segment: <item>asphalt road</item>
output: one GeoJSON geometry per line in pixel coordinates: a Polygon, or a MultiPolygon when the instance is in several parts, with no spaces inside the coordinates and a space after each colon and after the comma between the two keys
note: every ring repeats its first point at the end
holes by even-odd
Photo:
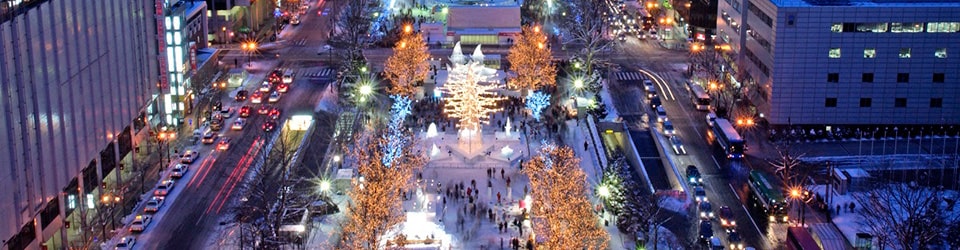
{"type": "MultiPolygon", "coordinates": [[[[644,73],[649,79],[650,73],[658,76],[655,82],[664,107],[688,153],[687,155],[675,155],[667,148],[663,151],[676,168],[678,173],[683,174],[687,165],[696,165],[703,174],[707,196],[716,212],[721,206],[729,206],[734,213],[734,218],[738,223],[737,228],[746,245],[759,249],[773,249],[771,243],[783,238],[774,232],[785,232],[782,224],[769,225],[765,215],[755,212],[747,205],[749,190],[746,185],[746,178],[751,168],[749,163],[745,164],[739,161],[728,161],[709,139],[706,132],[710,129],[705,121],[706,112],[696,110],[684,85],[686,80],[678,66],[687,63],[687,54],[683,51],[670,51],[661,48],[651,41],[644,41],[629,37],[619,49],[626,55],[626,59],[613,58],[612,61],[621,65],[621,70],[644,73]]],[[[644,105],[636,100],[645,100],[639,94],[643,93],[642,86],[627,85],[617,85],[619,95],[614,96],[618,110],[626,114],[625,119],[633,130],[638,128],[640,114],[646,112],[653,122],[649,126],[656,130],[656,115],[648,109],[638,109],[644,105]]],[[[667,227],[688,241],[694,241],[697,237],[698,215],[696,206],[691,206],[687,218],[675,218],[667,222],[667,227]]],[[[720,226],[718,220],[714,219],[714,235],[726,242],[727,235],[720,226]]],[[[654,139],[666,140],[666,137],[658,137],[654,139]]],[[[669,141],[663,141],[662,145],[669,145],[669,141]]],[[[650,145],[636,145],[641,148],[650,145]]],[[[669,171],[665,174],[675,174],[669,171]]]]}
{"type": "MultiPolygon", "coordinates": [[[[232,139],[229,149],[222,152],[213,150],[213,145],[200,145],[196,147],[201,153],[201,158],[191,166],[190,172],[176,183],[173,200],[168,200],[147,230],[138,236],[137,249],[205,249],[217,226],[232,212],[233,205],[238,199],[237,190],[242,184],[243,178],[254,165],[263,146],[270,143],[267,139],[277,131],[264,133],[260,126],[269,118],[255,113],[260,104],[253,104],[248,100],[241,104],[225,94],[220,97],[225,107],[238,108],[242,105],[249,105],[253,110],[242,131],[230,130],[229,126],[238,115],[225,121],[226,127],[220,133],[232,139]]],[[[324,65],[311,62],[287,62],[286,58],[291,55],[296,58],[307,51],[312,51],[316,61],[320,60],[315,51],[321,47],[328,33],[329,17],[316,14],[327,6],[313,6],[300,25],[288,29],[275,49],[263,51],[258,65],[274,65],[295,70],[297,76],[324,69],[324,65]],[[270,54],[279,55],[276,60],[269,58],[270,54]]],[[[292,111],[312,111],[319,101],[328,81],[305,77],[296,77],[289,92],[283,95],[278,103],[272,104],[282,110],[280,124],[291,115],[292,111]]],[[[243,88],[252,91],[274,67],[251,70],[250,80],[243,88]]],[[[268,183],[279,184],[280,171],[270,171],[268,183]]],[[[240,53],[232,53],[224,61],[232,61],[240,53]]],[[[330,1],[323,5],[337,4],[343,1],[330,1]]]]}

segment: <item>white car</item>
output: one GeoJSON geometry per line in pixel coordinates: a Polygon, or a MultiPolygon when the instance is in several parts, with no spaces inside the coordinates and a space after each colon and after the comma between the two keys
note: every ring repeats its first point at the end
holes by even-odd
{"type": "Polygon", "coordinates": [[[120,240],[116,245],[114,249],[117,250],[127,250],[132,249],[136,242],[136,238],[135,237],[131,235],[132,236],[127,236],[120,239],[120,240]]]}
{"type": "Polygon", "coordinates": [[[157,186],[156,190],[154,191],[154,195],[157,196],[165,197],[167,195],[172,191],[175,186],[175,181],[171,179],[168,179],[168,180],[161,182],[161,184],[157,186]]]}
{"type": "Polygon", "coordinates": [[[706,115],[706,120],[707,124],[711,127],[713,127],[716,119],[717,119],[717,116],[715,112],[711,111],[706,115]]]}
{"type": "Polygon", "coordinates": [[[293,16],[295,17],[291,18],[290,24],[295,26],[300,24],[300,17],[298,16],[293,16]]]}
{"type": "Polygon", "coordinates": [[[279,92],[275,91],[271,93],[268,99],[268,102],[273,103],[275,103],[279,101],[280,97],[281,96],[279,92]]]}
{"type": "Polygon", "coordinates": [[[658,122],[664,122],[668,121],[668,117],[666,112],[664,108],[662,106],[658,106],[656,109],[657,119],[658,122]]]}
{"type": "Polygon", "coordinates": [[[238,118],[233,124],[231,127],[232,130],[242,130],[245,122],[245,119],[241,118],[238,118]]]}
{"type": "Polygon", "coordinates": [[[272,87],[270,83],[266,81],[264,81],[261,85],[259,89],[260,92],[264,92],[265,93],[270,91],[271,87],[272,87]]]}
{"type": "Polygon", "coordinates": [[[132,232],[141,232],[145,230],[149,225],[152,221],[152,217],[151,216],[143,215],[142,214],[136,216],[129,229],[132,232]]]}
{"type": "Polygon", "coordinates": [[[293,82],[293,71],[289,69],[285,71],[283,76],[282,77],[282,83],[289,84],[293,82]]]}
{"type": "Polygon", "coordinates": [[[679,138],[676,136],[671,136],[669,140],[670,140],[671,144],[673,150],[676,155],[683,155],[687,154],[683,145],[679,138]]]}
{"type": "Polygon", "coordinates": [[[163,206],[164,202],[164,198],[155,196],[150,199],[146,204],[145,209],[144,207],[144,212],[153,213],[158,212],[161,207],[163,206]]]}
{"type": "Polygon", "coordinates": [[[663,134],[669,136],[675,135],[675,129],[674,127],[670,121],[667,121],[662,124],[662,126],[663,134]]]}
{"type": "Polygon", "coordinates": [[[234,108],[223,108],[220,113],[221,117],[225,119],[227,118],[231,118],[234,112],[234,108]]]}
{"type": "Polygon", "coordinates": [[[188,165],[182,164],[178,164],[172,169],[171,173],[171,177],[178,178],[180,178],[184,176],[188,170],[189,169],[188,165]]]}
{"type": "Polygon", "coordinates": [[[198,158],[199,154],[198,152],[192,150],[189,150],[185,151],[181,158],[181,163],[188,164],[192,164],[198,158]]]}

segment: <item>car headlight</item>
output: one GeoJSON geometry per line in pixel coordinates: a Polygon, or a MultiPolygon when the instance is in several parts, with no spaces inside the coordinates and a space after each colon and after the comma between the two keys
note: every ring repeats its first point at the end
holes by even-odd
{"type": "Polygon", "coordinates": [[[787,222],[788,220],[788,216],[783,216],[783,222],[787,222]]]}
{"type": "Polygon", "coordinates": [[[709,215],[709,217],[714,217],[714,213],[712,212],[710,212],[709,215]]]}
{"type": "Polygon", "coordinates": [[[700,217],[706,217],[706,214],[703,212],[701,212],[700,215],[700,217]]]}

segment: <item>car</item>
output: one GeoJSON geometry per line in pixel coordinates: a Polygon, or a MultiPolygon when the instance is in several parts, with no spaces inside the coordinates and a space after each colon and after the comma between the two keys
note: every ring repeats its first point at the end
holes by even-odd
{"type": "Polygon", "coordinates": [[[231,127],[232,130],[242,130],[245,122],[245,119],[241,118],[238,118],[233,124],[231,127]]]}
{"type": "Polygon", "coordinates": [[[136,242],[136,238],[135,237],[131,235],[131,236],[122,237],[119,241],[115,246],[114,250],[126,250],[133,249],[133,246],[134,248],[136,242]]]}
{"type": "Polygon", "coordinates": [[[176,178],[182,178],[186,173],[189,169],[189,166],[184,164],[177,164],[171,171],[171,177],[176,178]]]}
{"type": "Polygon", "coordinates": [[[742,250],[744,249],[744,245],[742,239],[739,234],[738,232],[730,232],[728,235],[727,241],[729,246],[729,249],[738,250],[742,250]]]}
{"type": "Polygon", "coordinates": [[[192,164],[198,158],[199,154],[199,153],[193,150],[188,150],[184,152],[184,153],[181,157],[181,163],[188,164],[192,164]]]}
{"type": "Polygon", "coordinates": [[[294,74],[293,70],[289,69],[285,71],[282,77],[282,83],[289,84],[293,82],[293,74],[294,74]]]}
{"type": "Polygon", "coordinates": [[[212,110],[215,112],[221,111],[223,107],[223,103],[218,101],[213,105],[212,110]]]}
{"type": "Polygon", "coordinates": [[[263,92],[265,93],[270,91],[272,86],[270,83],[265,81],[266,82],[263,82],[258,90],[258,91],[263,92]]]}
{"type": "Polygon", "coordinates": [[[715,217],[714,216],[714,212],[713,212],[711,203],[707,201],[703,201],[705,202],[700,202],[698,206],[699,215],[700,219],[705,220],[710,220],[715,217]]]}
{"type": "Polygon", "coordinates": [[[269,118],[275,120],[279,118],[281,113],[279,109],[275,108],[272,108],[268,113],[269,118]]]}
{"type": "Polygon", "coordinates": [[[710,249],[711,250],[723,250],[725,249],[723,244],[719,238],[715,236],[709,239],[710,249]]]}
{"type": "Polygon", "coordinates": [[[266,132],[270,132],[274,130],[277,124],[276,125],[276,121],[273,121],[271,120],[266,122],[262,125],[262,129],[266,132]]]}
{"type": "Polygon", "coordinates": [[[262,103],[263,92],[261,92],[258,90],[259,91],[255,91],[251,96],[251,103],[257,104],[262,103]]]}
{"type": "Polygon", "coordinates": [[[695,199],[698,203],[703,202],[708,202],[708,198],[706,197],[706,193],[703,187],[701,186],[697,186],[694,190],[695,199]]]}
{"type": "Polygon", "coordinates": [[[713,127],[716,119],[717,119],[717,116],[715,112],[711,111],[706,115],[706,121],[708,125],[708,126],[713,127]]]}
{"type": "Polygon", "coordinates": [[[152,221],[152,217],[150,216],[141,214],[136,216],[129,229],[129,231],[134,232],[141,232],[145,230],[149,225],[152,221]]]}
{"type": "Polygon", "coordinates": [[[217,134],[212,131],[207,131],[203,136],[201,141],[202,141],[203,144],[212,144],[214,143],[217,136],[217,134]]]}
{"type": "Polygon", "coordinates": [[[666,135],[670,136],[675,135],[675,129],[671,121],[667,121],[662,124],[663,134],[666,135]]]}
{"type": "Polygon", "coordinates": [[[226,119],[226,118],[230,118],[232,117],[234,112],[234,108],[229,107],[224,109],[220,111],[220,117],[226,119]]]}
{"type": "Polygon", "coordinates": [[[272,107],[269,105],[261,105],[259,109],[258,108],[258,113],[261,114],[268,114],[271,109],[272,111],[272,107]]]}
{"type": "Polygon", "coordinates": [[[736,222],[733,216],[733,214],[732,209],[728,206],[722,206],[719,208],[718,215],[721,226],[726,229],[731,229],[736,227],[736,222]]]}
{"type": "Polygon", "coordinates": [[[242,102],[246,100],[248,96],[248,91],[246,90],[239,90],[236,94],[234,98],[236,102],[242,102]]]}
{"type": "Polygon", "coordinates": [[[676,155],[685,155],[686,153],[685,149],[682,143],[678,137],[679,136],[672,136],[669,138],[673,150],[676,155]]]}
{"type": "Polygon", "coordinates": [[[626,39],[626,35],[622,33],[618,35],[618,39],[620,42],[624,42],[626,39]]]}
{"type": "Polygon", "coordinates": [[[647,98],[651,99],[659,96],[655,88],[654,88],[647,91],[646,96],[647,98]]]}
{"type": "Polygon", "coordinates": [[[144,212],[154,213],[159,211],[159,209],[163,206],[164,202],[164,197],[159,197],[155,196],[148,200],[144,209],[144,212]]]}
{"type": "Polygon", "coordinates": [[[644,89],[646,92],[655,91],[655,87],[652,81],[648,79],[644,79],[643,82],[644,89]]]}
{"type": "Polygon", "coordinates": [[[154,192],[154,196],[159,196],[164,197],[169,194],[175,186],[175,181],[171,179],[170,179],[163,181],[160,185],[159,184],[154,192]]]}
{"type": "Polygon", "coordinates": [[[689,184],[694,185],[702,185],[702,177],[696,166],[690,165],[688,165],[686,169],[686,174],[689,184]]]}
{"type": "Polygon", "coordinates": [[[701,220],[699,226],[699,236],[701,240],[707,240],[713,236],[712,226],[710,221],[708,220],[701,220]]]}
{"type": "Polygon", "coordinates": [[[281,82],[281,77],[283,73],[282,70],[278,69],[274,69],[267,78],[267,81],[272,84],[278,83],[281,82]]]}
{"type": "Polygon", "coordinates": [[[290,24],[295,26],[300,24],[300,19],[299,15],[298,15],[291,18],[290,23],[290,24]]]}
{"type": "Polygon", "coordinates": [[[654,96],[654,97],[650,99],[651,108],[655,108],[661,106],[661,104],[662,104],[660,99],[659,96],[654,96]]]}
{"type": "Polygon", "coordinates": [[[667,114],[665,110],[662,106],[656,108],[657,120],[659,122],[664,122],[668,121],[668,119],[667,114]]]}
{"type": "Polygon", "coordinates": [[[218,115],[212,117],[209,123],[210,127],[210,130],[216,131],[220,131],[222,129],[223,121],[218,115]]]}
{"type": "Polygon", "coordinates": [[[248,106],[242,106],[239,110],[239,117],[244,118],[249,117],[250,115],[250,109],[252,109],[248,106]]]}
{"type": "Polygon", "coordinates": [[[277,89],[278,92],[283,93],[284,93],[288,92],[289,88],[289,84],[285,83],[280,83],[282,84],[278,84],[277,89]]]}
{"type": "Polygon", "coordinates": [[[229,148],[230,142],[231,141],[230,138],[226,137],[221,137],[218,143],[217,144],[216,149],[220,151],[225,151],[229,148]]]}
{"type": "Polygon", "coordinates": [[[273,103],[274,103],[278,102],[281,96],[281,95],[279,92],[275,91],[271,93],[268,99],[268,102],[273,103]]]}

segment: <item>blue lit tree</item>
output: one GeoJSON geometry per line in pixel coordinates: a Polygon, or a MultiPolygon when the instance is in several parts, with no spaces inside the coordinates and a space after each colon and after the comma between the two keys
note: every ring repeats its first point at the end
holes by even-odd
{"type": "Polygon", "coordinates": [[[403,153],[403,149],[409,141],[409,139],[405,132],[404,121],[409,114],[411,114],[411,99],[405,96],[392,95],[391,97],[394,101],[390,111],[390,121],[388,125],[388,131],[384,134],[385,140],[381,145],[381,149],[384,154],[381,159],[383,165],[390,167],[391,164],[396,157],[401,157],[403,153]]]}
{"type": "Polygon", "coordinates": [[[550,99],[551,95],[538,91],[536,92],[531,92],[527,97],[525,101],[526,109],[530,110],[531,114],[535,120],[539,122],[541,118],[542,112],[546,107],[550,105],[550,99]]]}

